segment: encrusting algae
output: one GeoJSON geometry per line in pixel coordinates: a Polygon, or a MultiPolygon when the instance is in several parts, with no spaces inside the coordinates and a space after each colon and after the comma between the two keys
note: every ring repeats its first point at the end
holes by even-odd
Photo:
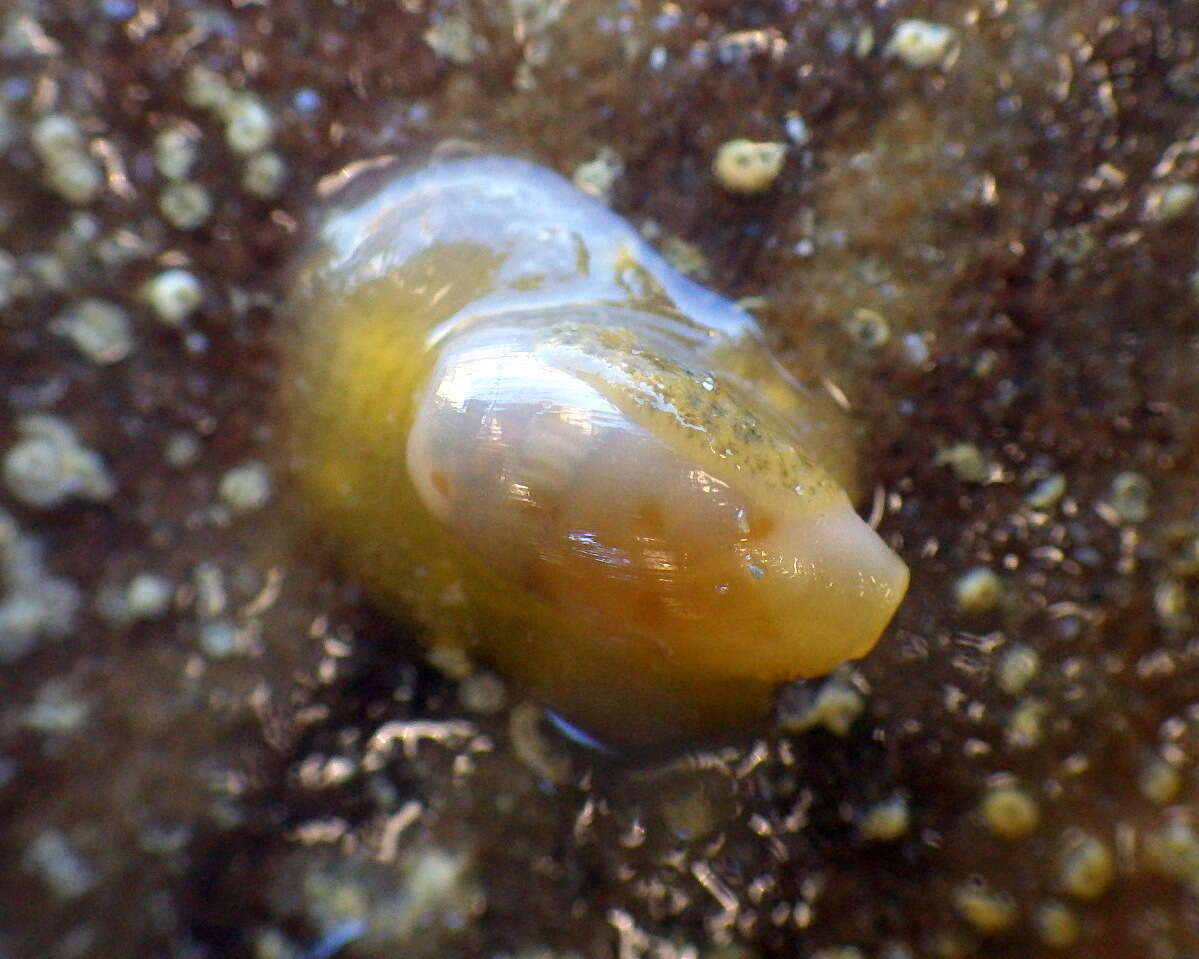
{"type": "Polygon", "coordinates": [[[445,160],[366,189],[353,181],[336,196],[295,279],[285,401],[295,471],[315,517],[349,570],[378,601],[477,651],[587,734],[620,748],[652,746],[717,734],[763,713],[778,682],[823,674],[870,651],[905,593],[908,571],[850,503],[857,470],[849,424],[832,400],[799,387],[771,358],[750,316],[674,272],[624,221],[547,170],[510,158],[445,160]]]}

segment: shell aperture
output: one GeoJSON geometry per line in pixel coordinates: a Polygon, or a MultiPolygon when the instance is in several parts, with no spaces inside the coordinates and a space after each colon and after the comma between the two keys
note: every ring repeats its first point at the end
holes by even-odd
{"type": "Polygon", "coordinates": [[[908,569],[852,508],[857,465],[845,415],[823,396],[805,391],[774,362],[750,316],[674,271],[626,222],[549,171],[519,160],[493,157],[447,161],[398,176],[329,210],[295,279],[284,406],[298,483],[340,558],[381,605],[417,619],[433,641],[463,643],[600,742],[626,748],[683,742],[741,725],[764,711],[779,681],[822,674],[872,648],[906,591],[908,569]]]}

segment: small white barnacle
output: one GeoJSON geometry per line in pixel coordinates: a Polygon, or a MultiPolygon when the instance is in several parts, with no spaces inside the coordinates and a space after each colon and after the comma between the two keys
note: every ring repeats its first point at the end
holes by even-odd
{"type": "Polygon", "coordinates": [[[906,592],[908,569],[853,508],[857,460],[844,413],[822,394],[799,386],[770,355],[751,316],[675,272],[625,221],[548,170],[511,158],[473,157],[436,163],[339,193],[295,275],[284,382],[290,457],[299,486],[348,571],[380,602],[467,646],[586,733],[614,746],[638,747],[714,734],[764,714],[777,683],[821,674],[870,651],[906,592]]]}

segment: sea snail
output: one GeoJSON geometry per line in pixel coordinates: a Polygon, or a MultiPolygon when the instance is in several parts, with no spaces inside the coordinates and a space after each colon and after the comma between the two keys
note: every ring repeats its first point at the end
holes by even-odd
{"type": "Polygon", "coordinates": [[[653,747],[718,734],[763,713],[780,681],[820,675],[871,650],[906,592],[908,569],[852,508],[856,460],[844,415],[822,394],[801,389],[769,354],[751,317],[675,272],[626,222],[548,170],[512,158],[475,157],[437,162],[334,197],[295,276],[286,351],[284,410],[298,485],[341,560],[380,605],[416,619],[433,641],[465,644],[574,726],[614,749],[653,747]]]}

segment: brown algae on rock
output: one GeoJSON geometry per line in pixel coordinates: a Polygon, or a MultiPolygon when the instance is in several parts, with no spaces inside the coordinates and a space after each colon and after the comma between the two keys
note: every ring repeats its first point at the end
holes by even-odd
{"type": "Polygon", "coordinates": [[[297,482],[348,571],[381,603],[474,649],[571,722],[607,743],[635,748],[711,735],[763,715],[777,683],[822,674],[872,648],[905,593],[908,570],[851,506],[857,470],[848,424],[832,402],[799,386],[772,360],[751,317],[676,273],[624,221],[550,172],[522,161],[493,157],[447,161],[336,196],[295,279],[284,403],[297,482]]]}

